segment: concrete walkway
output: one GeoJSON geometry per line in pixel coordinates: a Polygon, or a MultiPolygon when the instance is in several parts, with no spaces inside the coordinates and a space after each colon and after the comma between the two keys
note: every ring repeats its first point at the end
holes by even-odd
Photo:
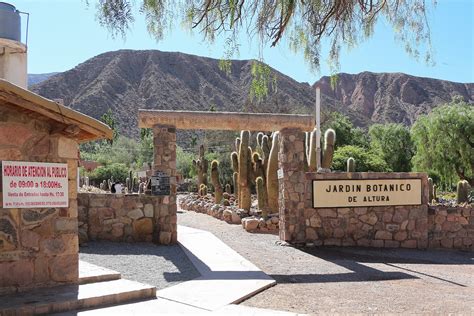
{"type": "Polygon", "coordinates": [[[236,305],[230,305],[241,301],[275,284],[275,281],[250,262],[233,250],[212,234],[206,231],[191,228],[178,225],[178,241],[196,268],[200,272],[201,277],[158,291],[156,300],[151,300],[106,308],[91,310],[78,313],[80,315],[127,314],[155,314],[159,313],[184,314],[206,314],[210,313],[232,315],[294,315],[296,314],[236,305]]]}

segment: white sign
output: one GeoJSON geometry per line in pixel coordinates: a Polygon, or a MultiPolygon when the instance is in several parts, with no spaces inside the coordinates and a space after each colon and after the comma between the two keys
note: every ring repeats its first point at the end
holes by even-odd
{"type": "Polygon", "coordinates": [[[284,177],[284,173],[283,168],[282,170],[281,168],[277,170],[277,178],[279,179],[283,179],[284,177]]]}
{"type": "Polygon", "coordinates": [[[2,161],[2,179],[3,201],[3,208],[38,208],[61,207],[68,207],[68,169],[67,164],[57,163],[28,162],[16,161],[2,161]]]}
{"type": "Polygon", "coordinates": [[[313,208],[347,207],[384,206],[413,205],[421,205],[422,190],[421,179],[378,179],[348,180],[313,180],[313,208]]]}

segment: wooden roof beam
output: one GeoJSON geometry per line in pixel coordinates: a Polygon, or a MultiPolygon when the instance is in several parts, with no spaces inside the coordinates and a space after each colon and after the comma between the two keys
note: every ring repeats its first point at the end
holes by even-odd
{"type": "Polygon", "coordinates": [[[191,129],[214,130],[228,130],[273,131],[278,131],[287,128],[298,128],[304,131],[312,131],[315,125],[314,116],[308,115],[261,113],[220,112],[192,111],[147,110],[146,110],[141,108],[139,111],[139,128],[150,128],[156,125],[170,125],[182,130],[191,129]]]}

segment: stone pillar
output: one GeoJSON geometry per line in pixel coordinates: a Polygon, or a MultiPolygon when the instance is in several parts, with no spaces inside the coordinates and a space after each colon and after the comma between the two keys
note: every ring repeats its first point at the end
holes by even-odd
{"type": "Polygon", "coordinates": [[[153,172],[161,171],[170,176],[170,196],[161,196],[158,200],[155,209],[154,219],[157,226],[157,234],[154,238],[155,242],[162,244],[173,244],[177,242],[177,215],[176,193],[177,189],[176,170],[176,130],[175,126],[165,125],[155,125],[153,128],[154,142],[154,155],[153,172]]]}
{"type": "Polygon", "coordinates": [[[280,227],[280,239],[286,241],[294,243],[301,243],[305,241],[305,224],[304,211],[305,189],[305,174],[304,170],[305,154],[304,150],[305,134],[299,129],[292,129],[288,128],[280,131],[279,142],[280,147],[279,158],[279,205],[280,227]]]}

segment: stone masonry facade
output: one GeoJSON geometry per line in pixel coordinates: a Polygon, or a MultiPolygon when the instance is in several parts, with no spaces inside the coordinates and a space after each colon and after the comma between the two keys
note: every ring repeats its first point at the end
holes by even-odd
{"type": "MultiPolygon", "coordinates": [[[[0,160],[67,163],[68,167],[69,195],[69,208],[44,208],[38,209],[32,208],[10,209],[0,208],[0,295],[41,286],[49,286],[77,282],[78,276],[77,195],[77,187],[78,145],[76,141],[54,132],[56,127],[54,123],[33,117],[8,106],[0,103],[0,160]]],[[[2,195],[0,191],[0,205],[3,205],[2,195]]]]}
{"type": "Polygon", "coordinates": [[[88,242],[86,241],[105,240],[123,242],[153,242],[164,245],[175,244],[177,241],[177,219],[176,210],[169,209],[169,196],[153,196],[141,194],[135,194],[131,195],[125,194],[108,194],[78,193],[78,199],[79,239],[81,244],[88,242]]]}
{"type": "MultiPolygon", "coordinates": [[[[162,211],[171,214],[176,214],[177,210],[177,199],[176,192],[177,194],[176,161],[176,129],[174,126],[164,125],[156,125],[153,127],[154,145],[154,155],[153,172],[164,172],[169,176],[170,188],[170,195],[162,198],[160,207],[162,211]]],[[[172,223],[164,223],[160,225],[160,229],[164,232],[172,232],[171,236],[168,237],[175,242],[176,238],[176,222],[172,223]]]]}
{"type": "Polygon", "coordinates": [[[301,220],[304,224],[305,242],[312,242],[317,245],[340,246],[355,246],[389,248],[428,248],[428,206],[427,175],[420,173],[372,173],[368,172],[354,173],[306,173],[305,203],[304,216],[301,220]],[[362,207],[332,208],[320,208],[316,209],[312,207],[312,181],[317,179],[332,180],[342,180],[349,179],[353,180],[378,179],[422,179],[422,204],[410,206],[384,206],[362,207]]]}
{"type": "Polygon", "coordinates": [[[305,232],[304,209],[305,175],[305,154],[304,150],[305,138],[305,134],[298,129],[284,129],[280,131],[279,140],[279,147],[280,149],[278,157],[279,161],[279,172],[284,174],[279,174],[279,215],[280,239],[294,243],[305,242],[306,238],[305,232]]]}
{"type": "Polygon", "coordinates": [[[449,248],[469,250],[474,250],[474,207],[468,205],[455,207],[442,206],[436,205],[438,206],[430,206],[428,210],[428,232],[429,248],[449,248]]]}
{"type": "Polygon", "coordinates": [[[279,158],[279,213],[280,239],[295,244],[302,244],[320,246],[354,246],[388,248],[451,248],[467,250],[474,250],[474,210],[472,206],[447,207],[438,205],[428,206],[428,194],[427,175],[423,173],[374,173],[370,172],[358,173],[335,172],[327,173],[305,173],[304,133],[297,129],[285,129],[280,132],[279,143],[280,147],[279,158]],[[312,208],[312,181],[317,179],[324,180],[389,179],[421,179],[421,205],[395,206],[312,208]]]}

